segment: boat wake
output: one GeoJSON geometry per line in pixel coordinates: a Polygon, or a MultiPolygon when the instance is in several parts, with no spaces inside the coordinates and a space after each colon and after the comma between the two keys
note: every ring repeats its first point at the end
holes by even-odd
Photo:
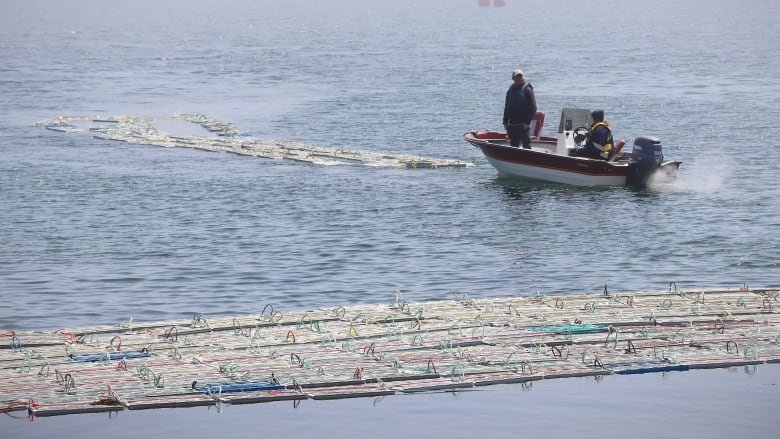
{"type": "Polygon", "coordinates": [[[262,140],[237,130],[232,124],[201,114],[176,113],[171,117],[114,116],[109,118],[77,116],[61,116],[55,119],[39,121],[35,125],[54,131],[69,133],[89,131],[95,138],[165,147],[184,147],[249,156],[276,159],[285,159],[319,165],[362,165],[376,167],[417,169],[422,168],[432,169],[444,167],[465,167],[473,164],[462,160],[396,154],[310,145],[299,142],[276,140],[262,140]],[[173,135],[161,128],[167,122],[168,127],[173,122],[187,122],[206,130],[208,135],[173,135]]]}

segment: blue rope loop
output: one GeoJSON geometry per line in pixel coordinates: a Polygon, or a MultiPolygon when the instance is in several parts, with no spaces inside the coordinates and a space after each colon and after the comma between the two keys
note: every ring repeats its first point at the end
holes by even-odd
{"type": "Polygon", "coordinates": [[[146,347],[139,351],[133,350],[113,351],[109,351],[97,353],[73,354],[69,354],[70,360],[77,362],[106,362],[112,359],[128,359],[150,357],[151,355],[146,347]]]}
{"type": "Polygon", "coordinates": [[[599,324],[581,324],[570,324],[552,325],[528,327],[524,330],[531,332],[540,332],[561,334],[566,333],[573,333],[578,334],[594,332],[600,332],[608,329],[607,326],[599,324]]]}
{"type": "Polygon", "coordinates": [[[262,310],[260,315],[261,319],[266,317],[266,309],[267,311],[269,307],[271,309],[270,310],[266,319],[266,320],[270,321],[274,313],[274,309],[272,304],[267,304],[262,310]]]}

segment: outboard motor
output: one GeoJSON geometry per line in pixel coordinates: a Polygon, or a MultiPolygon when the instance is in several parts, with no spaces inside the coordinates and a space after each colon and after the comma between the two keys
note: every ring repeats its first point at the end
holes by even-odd
{"type": "Polygon", "coordinates": [[[663,156],[661,143],[660,139],[653,137],[637,137],[634,142],[627,174],[626,185],[641,188],[647,187],[647,183],[651,176],[661,165],[663,161],[663,156]]]}

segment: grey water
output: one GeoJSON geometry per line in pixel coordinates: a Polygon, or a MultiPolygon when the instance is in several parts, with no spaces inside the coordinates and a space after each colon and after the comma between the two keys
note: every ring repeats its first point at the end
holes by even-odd
{"type": "MultiPolygon", "coordinates": [[[[0,1],[0,329],[48,329],[136,321],[257,313],[266,305],[289,310],[390,301],[398,289],[408,301],[451,299],[456,290],[478,297],[611,291],[680,288],[780,286],[780,190],[778,186],[780,103],[780,3],[773,1],[507,1],[504,7],[480,7],[478,0],[106,1],[0,1]],[[504,94],[515,67],[525,71],[547,116],[543,134],[554,135],[562,107],[603,108],[617,138],[653,135],[662,139],[665,157],[683,161],[678,181],[639,191],[620,187],[597,189],[503,179],[461,135],[474,129],[500,128],[504,94]],[[98,140],[87,134],[54,133],[32,124],[62,115],[117,115],[170,116],[175,112],[204,113],[232,123],[259,138],[303,141],[311,144],[462,159],[475,164],[465,169],[407,170],[315,165],[98,140]]],[[[648,436],[774,437],[780,424],[772,413],[780,400],[778,367],[767,365],[753,369],[544,381],[530,387],[500,386],[475,393],[392,396],[378,403],[367,399],[209,409],[164,410],[42,419],[32,423],[6,417],[0,423],[3,437],[43,437],[70,428],[82,437],[211,434],[227,437],[336,435],[343,437],[447,435],[451,437],[536,435],[600,437],[648,436]]]]}

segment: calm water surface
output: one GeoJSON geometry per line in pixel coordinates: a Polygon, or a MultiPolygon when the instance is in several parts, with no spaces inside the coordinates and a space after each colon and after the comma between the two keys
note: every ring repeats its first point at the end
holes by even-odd
{"type": "MultiPolygon", "coordinates": [[[[597,4],[571,0],[532,3],[508,0],[505,8],[479,8],[477,0],[139,1],[119,3],[35,0],[0,3],[0,292],[0,329],[47,329],[135,321],[258,312],[267,304],[286,310],[389,301],[399,289],[409,301],[452,298],[454,289],[481,297],[613,290],[723,287],[780,285],[780,208],[777,172],[780,112],[779,3],[772,1],[604,1],[597,4]],[[500,127],[502,102],[512,68],[523,67],[547,116],[544,134],[554,134],[562,107],[604,108],[618,138],[652,134],[662,139],[666,157],[684,161],[678,182],[642,192],[621,188],[587,189],[502,179],[460,135],[469,130],[500,127]],[[170,115],[176,111],[205,113],[233,123],[260,138],[294,140],[321,145],[458,158],[475,162],[472,168],[449,170],[385,170],[349,166],[327,167],[105,141],[84,135],[55,133],[31,125],[61,115],[170,115]]],[[[303,404],[296,411],[284,404],[226,408],[222,413],[195,409],[47,419],[39,422],[0,421],[16,437],[42,436],[68,425],[93,438],[132,426],[133,434],[196,434],[203,431],[230,437],[256,436],[259,430],[302,437],[344,427],[346,438],[381,432],[391,435],[516,436],[526,429],[553,436],[615,437],[636,422],[638,435],[729,437],[740,432],[763,438],[779,426],[768,408],[779,403],[777,367],[765,365],[753,373],[705,372],[536,383],[530,393],[512,385],[479,392],[393,397],[375,406],[366,400],[303,404]]]]}

